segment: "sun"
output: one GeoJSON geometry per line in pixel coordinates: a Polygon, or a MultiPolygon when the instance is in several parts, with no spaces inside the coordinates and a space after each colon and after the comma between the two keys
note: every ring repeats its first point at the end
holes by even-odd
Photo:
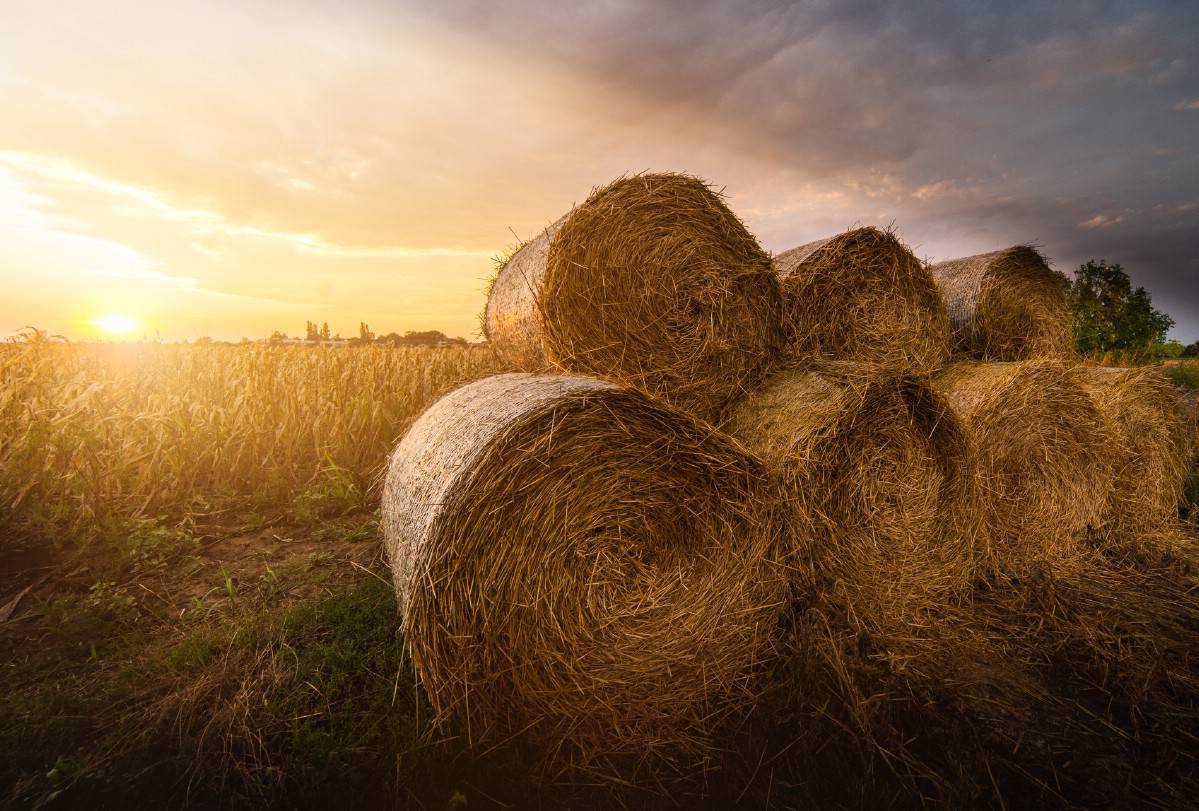
{"type": "Polygon", "coordinates": [[[114,336],[125,335],[136,330],[139,326],[137,321],[122,314],[109,314],[89,322],[103,332],[114,336]]]}

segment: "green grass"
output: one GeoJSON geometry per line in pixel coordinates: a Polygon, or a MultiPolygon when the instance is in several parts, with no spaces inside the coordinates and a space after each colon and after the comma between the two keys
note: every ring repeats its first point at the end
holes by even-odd
{"type": "Polygon", "coordinates": [[[1199,390],[1199,361],[1179,361],[1179,362],[1163,365],[1162,372],[1174,385],[1193,390],[1199,390]]]}

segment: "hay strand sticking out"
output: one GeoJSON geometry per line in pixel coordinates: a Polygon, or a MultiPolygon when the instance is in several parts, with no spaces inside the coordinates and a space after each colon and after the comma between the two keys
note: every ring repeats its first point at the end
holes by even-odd
{"type": "Polygon", "coordinates": [[[1116,443],[1117,458],[1113,488],[1105,512],[1105,521],[1118,530],[1137,532],[1168,526],[1176,522],[1192,452],[1191,436],[1170,383],[1155,369],[1149,367],[1135,368],[1085,367],[1080,370],[1082,384],[1103,416],[1116,443]]]}
{"type": "Polygon", "coordinates": [[[718,745],[711,732],[720,722],[753,704],[750,676],[768,655],[786,586],[777,561],[782,526],[770,482],[755,461],[702,423],[639,394],[595,379],[509,374],[477,381],[445,396],[419,419],[400,443],[390,463],[383,503],[384,536],[413,662],[439,719],[478,747],[515,738],[536,748],[551,771],[585,768],[631,772],[627,760],[703,757],[718,745]]]}
{"type": "Polygon", "coordinates": [[[1073,355],[1071,318],[1068,303],[1059,282],[1039,252],[1030,246],[1016,246],[1004,250],[946,261],[932,266],[931,273],[944,299],[952,328],[955,353],[986,360],[1015,361],[1041,357],[1065,359],[1073,355]]]}
{"type": "MultiPolygon", "coordinates": [[[[860,364],[840,363],[813,370],[791,369],[778,372],[735,407],[726,428],[771,466],[784,482],[796,528],[790,537],[805,538],[814,530],[813,549],[797,550],[799,559],[808,560],[825,587],[841,591],[856,616],[876,631],[885,626],[898,627],[915,615],[941,605],[952,593],[964,594],[975,571],[979,536],[977,480],[964,431],[944,401],[916,376],[887,373],[860,364]]],[[[795,570],[802,574],[809,567],[799,564],[795,570]]]]}
{"type": "Polygon", "coordinates": [[[681,174],[645,174],[619,179],[602,188],[522,248],[502,267],[493,285],[484,316],[485,334],[503,361],[530,372],[553,368],[568,372],[597,375],[634,387],[710,419],[728,402],[757,381],[782,344],[782,303],[768,256],[716,193],[700,180],[681,174]]]}
{"type": "Polygon", "coordinates": [[[972,442],[978,462],[986,522],[992,537],[991,549],[1003,564],[1048,566],[1051,570],[1071,567],[1082,553],[1078,535],[1099,522],[1112,485],[1113,464],[1111,444],[1104,420],[1080,384],[1075,370],[1056,361],[1028,361],[1008,363],[958,363],[932,378],[934,387],[942,393],[963,423],[972,442]]]}
{"type": "Polygon", "coordinates": [[[893,233],[866,226],[795,248],[776,256],[774,262],[784,296],[787,354],[793,358],[821,356],[928,372],[945,364],[950,353],[950,331],[945,306],[926,268],[893,233]]]}

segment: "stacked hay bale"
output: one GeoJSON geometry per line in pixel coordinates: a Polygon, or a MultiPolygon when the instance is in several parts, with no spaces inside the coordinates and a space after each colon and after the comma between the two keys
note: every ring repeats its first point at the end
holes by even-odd
{"type": "Polygon", "coordinates": [[[954,349],[957,353],[982,360],[1015,361],[1041,357],[1069,358],[1072,354],[1070,312],[1061,284],[1038,251],[1029,246],[1016,246],[1004,250],[946,261],[932,266],[931,274],[943,297],[953,332],[954,349]]]}
{"type": "Polygon", "coordinates": [[[1083,367],[1080,380],[1106,423],[1117,453],[1114,484],[1103,515],[1105,522],[1122,531],[1134,533],[1168,526],[1176,522],[1184,485],[1193,451],[1192,440],[1177,398],[1166,378],[1152,368],[1133,369],[1102,367],[1083,367]]]}
{"type": "Polygon", "coordinates": [[[619,179],[602,188],[517,251],[502,267],[493,282],[483,320],[485,335],[501,359],[521,370],[536,371],[549,368],[562,372],[601,376],[640,390],[709,419],[756,382],[773,362],[782,342],[782,298],[767,255],[715,192],[699,179],[679,174],[644,174],[619,179]]]}
{"type": "Polygon", "coordinates": [[[866,226],[797,247],[776,256],[773,263],[779,277],[785,302],[786,354],[800,360],[819,357],[862,362],[903,370],[932,371],[948,361],[950,330],[945,305],[927,269],[892,232],[866,226]]]}
{"type": "Polygon", "coordinates": [[[432,406],[406,434],[390,462],[383,507],[384,533],[409,650],[439,720],[475,745],[530,744],[551,772],[590,770],[627,777],[645,763],[678,760],[678,769],[700,763],[722,744],[715,734],[722,721],[753,705],[753,674],[768,657],[786,585],[778,559],[781,525],[773,491],[755,460],[699,422],[638,393],[590,378],[509,374],[484,379],[454,391],[432,406]]]}

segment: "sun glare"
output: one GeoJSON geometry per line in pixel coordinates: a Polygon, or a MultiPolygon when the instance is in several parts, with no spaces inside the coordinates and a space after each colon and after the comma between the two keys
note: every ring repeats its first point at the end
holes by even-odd
{"type": "Polygon", "coordinates": [[[103,317],[96,319],[91,322],[97,329],[106,334],[116,336],[125,335],[134,331],[138,328],[138,322],[124,315],[118,314],[110,314],[103,317]]]}

